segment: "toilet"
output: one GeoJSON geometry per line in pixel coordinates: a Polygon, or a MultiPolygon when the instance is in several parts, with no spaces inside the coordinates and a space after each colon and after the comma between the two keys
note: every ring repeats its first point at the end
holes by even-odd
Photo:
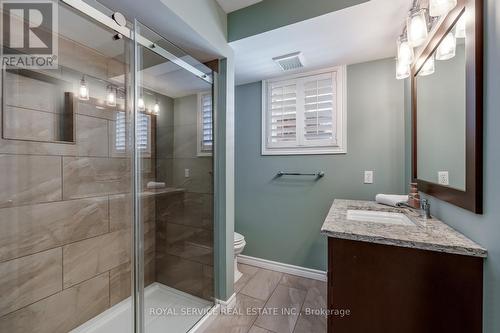
{"type": "Polygon", "coordinates": [[[246,244],[244,236],[236,232],[234,232],[234,282],[238,281],[242,274],[238,269],[237,264],[237,256],[242,253],[243,250],[246,244]]]}

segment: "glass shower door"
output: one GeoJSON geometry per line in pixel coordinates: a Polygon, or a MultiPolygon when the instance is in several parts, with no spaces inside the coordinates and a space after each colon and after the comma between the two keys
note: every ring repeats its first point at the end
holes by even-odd
{"type": "Polygon", "coordinates": [[[213,122],[212,71],[137,21],[135,27],[135,168],[136,209],[135,224],[137,249],[135,266],[136,327],[148,333],[165,332],[184,333],[194,326],[213,305],[214,290],[213,211],[213,122]]]}
{"type": "MultiPolygon", "coordinates": [[[[91,14],[87,14],[62,2],[53,2],[58,23],[52,33],[58,41],[57,68],[28,68],[20,66],[1,69],[1,98],[0,181],[0,332],[21,333],[35,332],[44,333],[90,332],[132,332],[132,312],[126,308],[130,295],[132,203],[132,154],[127,142],[132,142],[131,122],[133,111],[128,100],[131,95],[130,67],[133,44],[129,38],[117,38],[117,31],[99,21],[91,14]],[[111,320],[108,313],[114,313],[119,320],[111,320]]],[[[12,47],[12,44],[4,44],[1,49],[12,47]]],[[[4,19],[10,14],[4,11],[4,19]]]]}

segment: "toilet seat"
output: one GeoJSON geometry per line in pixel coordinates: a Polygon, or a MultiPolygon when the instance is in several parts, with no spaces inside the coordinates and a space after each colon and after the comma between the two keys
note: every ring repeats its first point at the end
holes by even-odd
{"type": "Polygon", "coordinates": [[[245,240],[244,236],[236,232],[234,232],[234,245],[239,244],[245,241],[245,240]]]}

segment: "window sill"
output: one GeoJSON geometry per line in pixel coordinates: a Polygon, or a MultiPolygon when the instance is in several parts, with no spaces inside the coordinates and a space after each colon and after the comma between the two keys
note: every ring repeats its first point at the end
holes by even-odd
{"type": "Polygon", "coordinates": [[[292,148],[288,149],[284,148],[264,148],[261,152],[261,156],[277,156],[281,155],[285,156],[290,155],[334,155],[347,154],[347,149],[340,147],[323,147],[321,148],[312,148],[302,149],[292,148]]]}

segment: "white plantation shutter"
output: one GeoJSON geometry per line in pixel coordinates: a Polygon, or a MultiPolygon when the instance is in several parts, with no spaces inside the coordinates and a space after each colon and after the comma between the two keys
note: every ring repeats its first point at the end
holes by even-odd
{"type": "Polygon", "coordinates": [[[149,152],[150,152],[150,135],[149,137],[150,120],[151,116],[143,113],[139,113],[139,115],[136,126],[137,128],[137,136],[136,138],[137,142],[137,146],[140,151],[149,152]]]}
{"type": "Polygon", "coordinates": [[[333,144],[335,132],[334,122],[336,110],[335,95],[335,73],[329,73],[329,74],[308,78],[304,81],[304,139],[306,143],[327,144],[333,144]]]}
{"type": "Polygon", "coordinates": [[[212,97],[211,93],[206,93],[201,95],[201,128],[201,152],[211,152],[213,148],[213,128],[212,105],[212,97]]]}
{"type": "Polygon", "coordinates": [[[345,67],[336,67],[327,71],[317,72],[310,75],[306,73],[293,76],[289,79],[273,80],[263,83],[263,95],[265,99],[263,103],[263,154],[315,154],[344,153],[346,136],[345,113],[343,102],[345,67]]]}
{"type": "MultiPolygon", "coordinates": [[[[137,128],[137,141],[138,149],[145,152],[150,152],[150,116],[140,112],[138,119],[137,128]]],[[[124,111],[120,111],[116,113],[115,130],[115,150],[118,152],[125,152],[127,144],[126,127],[126,116],[124,111]]]]}
{"type": "Polygon", "coordinates": [[[126,127],[125,112],[117,112],[116,114],[115,127],[115,150],[118,152],[125,152],[126,148],[126,127]]]}
{"type": "Polygon", "coordinates": [[[211,156],[213,149],[213,138],[214,134],[213,123],[213,102],[212,93],[209,91],[206,92],[198,93],[198,125],[197,136],[198,140],[197,149],[197,156],[211,156]]]}
{"type": "Polygon", "coordinates": [[[285,82],[271,85],[269,90],[270,96],[269,95],[268,132],[269,135],[268,140],[269,146],[276,146],[274,147],[296,144],[297,140],[297,85],[293,82],[285,82]]]}

